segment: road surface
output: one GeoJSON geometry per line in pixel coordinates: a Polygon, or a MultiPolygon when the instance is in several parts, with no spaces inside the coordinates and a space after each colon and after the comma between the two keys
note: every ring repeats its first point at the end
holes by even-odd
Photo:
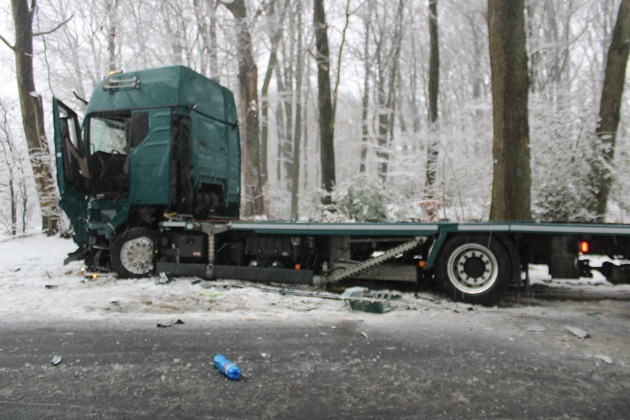
{"type": "Polygon", "coordinates": [[[435,305],[382,315],[352,312],[328,317],[295,312],[287,319],[272,315],[238,319],[212,315],[174,316],[161,315],[165,320],[180,318],[185,323],[159,329],[155,317],[131,315],[100,320],[62,321],[5,320],[0,326],[0,418],[53,418],[76,419],[103,418],[254,418],[258,419],[333,418],[606,418],[627,418],[630,412],[630,308],[627,301],[594,300],[537,301],[491,309],[460,305],[435,305]],[[238,363],[244,373],[240,381],[230,381],[212,367],[212,357],[219,352],[238,363]],[[569,331],[568,326],[587,331],[590,337],[581,339],[569,331]],[[54,355],[62,356],[62,362],[54,367],[50,362],[54,355]]]}

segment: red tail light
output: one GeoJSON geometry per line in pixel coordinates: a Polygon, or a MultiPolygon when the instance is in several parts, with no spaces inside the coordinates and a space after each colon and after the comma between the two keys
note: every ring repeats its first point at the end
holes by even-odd
{"type": "Polygon", "coordinates": [[[589,243],[586,241],[581,241],[579,244],[579,249],[581,253],[585,254],[589,252],[589,243]]]}

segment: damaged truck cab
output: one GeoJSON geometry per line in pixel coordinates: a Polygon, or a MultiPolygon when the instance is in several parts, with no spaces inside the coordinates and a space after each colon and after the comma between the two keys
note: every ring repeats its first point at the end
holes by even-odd
{"type": "Polygon", "coordinates": [[[154,246],[160,223],[170,213],[184,214],[199,219],[237,219],[239,215],[240,195],[240,146],[236,109],[233,96],[229,90],[182,65],[108,76],[96,88],[88,104],[82,125],[74,111],[57,99],[53,99],[54,129],[57,173],[61,207],[67,214],[74,230],[74,240],[80,248],[69,258],[84,259],[88,266],[114,270],[127,277],[143,276],[152,270],[154,246]]]}

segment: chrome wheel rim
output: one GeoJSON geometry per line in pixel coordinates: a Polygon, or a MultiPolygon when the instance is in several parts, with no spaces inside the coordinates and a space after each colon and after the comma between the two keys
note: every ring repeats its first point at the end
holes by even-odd
{"type": "Polygon", "coordinates": [[[145,274],[151,271],[153,267],[153,259],[154,245],[151,239],[143,236],[138,238],[132,239],[124,243],[121,249],[120,256],[121,263],[125,269],[134,274],[140,275],[145,274]]]}
{"type": "Polygon", "coordinates": [[[447,272],[449,279],[455,288],[462,292],[469,294],[479,294],[485,292],[491,288],[497,281],[499,272],[497,259],[493,252],[488,248],[477,243],[468,243],[460,246],[453,251],[449,257],[447,267],[447,272]]]}

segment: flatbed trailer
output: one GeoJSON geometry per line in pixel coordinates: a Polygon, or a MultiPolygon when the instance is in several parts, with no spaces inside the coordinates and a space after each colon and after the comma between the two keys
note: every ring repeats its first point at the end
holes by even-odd
{"type": "Polygon", "coordinates": [[[587,256],[592,253],[618,259],[630,259],[630,226],[602,224],[530,223],[338,223],[211,221],[197,221],[190,219],[162,221],[155,257],[155,271],[173,275],[192,275],[207,278],[228,278],[254,281],[327,285],[354,279],[394,282],[409,282],[438,281],[450,296],[461,301],[486,304],[495,302],[508,287],[520,287],[527,284],[528,264],[546,264],[553,278],[575,278],[591,275],[591,269],[599,269],[612,282],[627,282],[628,266],[608,264],[602,267],[591,267],[587,256]]]}
{"type": "MultiPolygon", "coordinates": [[[[116,271],[120,277],[140,277],[156,273],[290,283],[329,284],[355,280],[410,282],[437,281],[454,299],[482,303],[493,303],[507,287],[519,287],[527,283],[528,264],[547,264],[552,277],[573,278],[590,274],[591,268],[583,254],[591,253],[630,259],[630,226],[551,223],[330,223],[254,222],[240,221],[241,159],[239,126],[233,93],[183,65],[109,75],[94,89],[81,123],[76,112],[57,98],[53,99],[54,141],[60,204],[71,224],[78,248],[68,259],[83,260],[88,267],[116,271]]],[[[627,282],[629,266],[608,264],[598,268],[612,282],[627,282]]]]}

